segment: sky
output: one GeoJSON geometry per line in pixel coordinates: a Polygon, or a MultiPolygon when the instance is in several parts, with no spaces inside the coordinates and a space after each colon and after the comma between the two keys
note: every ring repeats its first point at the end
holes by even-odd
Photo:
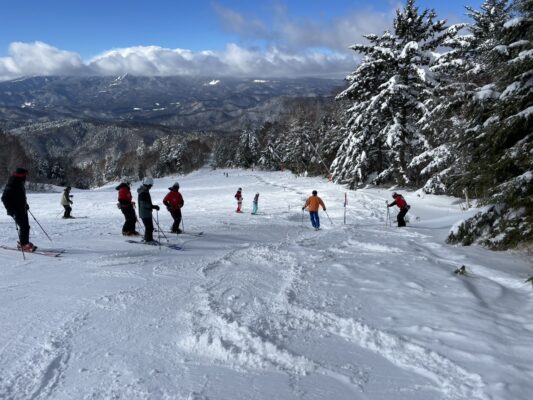
{"type": "MultiPolygon", "coordinates": [[[[402,6],[403,1],[395,0],[268,0],[264,1],[210,0],[183,1],[179,0],[131,0],[127,1],[107,0],[27,0],[23,1],[3,0],[0,29],[0,81],[28,75],[87,74],[119,74],[127,72],[140,75],[285,75],[290,76],[313,75],[342,75],[353,69],[355,57],[349,46],[362,40],[362,35],[368,33],[380,33],[391,25],[395,9],[402,6]]],[[[466,20],[464,5],[478,8],[482,0],[418,0],[417,4],[421,9],[434,8],[440,18],[445,18],[453,23],[466,20]]]]}

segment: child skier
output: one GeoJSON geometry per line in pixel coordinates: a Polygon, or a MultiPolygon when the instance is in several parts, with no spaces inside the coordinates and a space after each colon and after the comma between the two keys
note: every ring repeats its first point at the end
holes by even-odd
{"type": "Polygon", "coordinates": [[[258,211],[258,205],[259,193],[256,193],[253,200],[252,215],[256,215],[258,211]]]}
{"type": "Polygon", "coordinates": [[[130,186],[128,182],[124,182],[119,184],[116,188],[118,191],[118,201],[117,206],[122,212],[125,218],[125,222],[122,228],[122,234],[126,236],[137,236],[140,234],[135,229],[137,218],[134,208],[135,208],[135,203],[132,199],[132,195],[130,190],[130,186]]]}
{"type": "Polygon", "coordinates": [[[153,179],[149,177],[144,177],[142,185],[137,189],[138,193],[139,215],[145,227],[144,242],[148,244],[152,244],[157,243],[153,238],[153,230],[154,232],[152,210],[158,210],[160,209],[158,205],[153,205],[149,191],[153,185],[153,179]]]}
{"type": "Polygon", "coordinates": [[[71,187],[67,186],[64,190],[63,194],[62,195],[60,203],[63,207],[65,211],[64,210],[64,214],[62,218],[66,219],[73,218],[70,214],[72,210],[71,206],[74,202],[70,199],[74,196],[70,194],[71,187]]]}
{"type": "Polygon", "coordinates": [[[242,188],[238,188],[238,189],[234,197],[237,201],[237,207],[236,212],[238,213],[242,213],[241,209],[243,200],[242,193],[242,188]]]}
{"type": "Polygon", "coordinates": [[[169,188],[169,193],[163,198],[163,203],[167,208],[171,215],[174,221],[172,227],[171,232],[179,234],[183,231],[179,228],[182,218],[181,209],[184,205],[184,201],[182,196],[179,192],[180,185],[177,181],[173,186],[169,188]]]}
{"type": "Polygon", "coordinates": [[[393,203],[388,204],[387,202],[387,207],[391,207],[395,205],[399,207],[400,211],[397,216],[398,227],[405,227],[406,223],[404,218],[410,208],[406,201],[401,194],[395,192],[391,195],[394,199],[393,203]]]}
{"type": "Polygon", "coordinates": [[[305,204],[302,208],[302,211],[308,208],[312,225],[316,230],[320,230],[320,222],[318,213],[319,209],[319,206],[322,206],[323,210],[326,211],[325,205],[321,198],[317,196],[317,191],[313,189],[312,194],[307,200],[305,204]]]}
{"type": "Polygon", "coordinates": [[[29,234],[30,228],[28,216],[29,205],[27,203],[25,187],[25,182],[28,175],[28,170],[21,168],[17,168],[10,176],[6,185],[1,199],[6,209],[8,215],[14,219],[17,226],[18,227],[19,239],[17,246],[20,249],[25,252],[32,252],[38,248],[29,241],[29,234]]]}

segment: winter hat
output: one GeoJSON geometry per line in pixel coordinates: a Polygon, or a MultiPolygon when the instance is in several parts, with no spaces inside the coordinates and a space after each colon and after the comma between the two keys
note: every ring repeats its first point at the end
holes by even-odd
{"type": "Polygon", "coordinates": [[[65,190],[71,190],[71,186],[66,186],[65,190]]]}
{"type": "Polygon", "coordinates": [[[313,190],[312,193],[313,195],[317,195],[317,191],[315,190],[313,190]]]}
{"type": "Polygon", "coordinates": [[[238,188],[238,191],[242,191],[242,188],[238,188]]]}
{"type": "Polygon", "coordinates": [[[144,186],[152,186],[154,182],[152,178],[150,177],[145,177],[142,182],[144,186]]]}
{"type": "Polygon", "coordinates": [[[18,168],[12,173],[12,177],[13,176],[21,178],[26,178],[29,173],[30,172],[26,169],[22,168],[18,168]]]}
{"type": "Polygon", "coordinates": [[[398,193],[394,192],[392,195],[393,199],[394,198],[398,196],[398,193]]]}
{"type": "Polygon", "coordinates": [[[172,187],[169,187],[169,190],[179,190],[180,186],[178,182],[175,182],[172,187]]]}

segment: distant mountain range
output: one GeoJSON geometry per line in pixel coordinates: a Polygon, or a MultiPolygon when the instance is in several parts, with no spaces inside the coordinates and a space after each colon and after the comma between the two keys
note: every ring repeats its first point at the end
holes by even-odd
{"type": "Polygon", "coordinates": [[[0,83],[0,120],[5,128],[9,129],[36,123],[73,119],[102,121],[115,123],[130,122],[154,125],[162,125],[188,131],[234,132],[248,126],[275,119],[284,112],[283,99],[290,97],[314,97],[331,96],[338,92],[343,85],[343,81],[311,78],[301,79],[274,79],[270,80],[250,79],[217,79],[182,77],[144,77],[124,75],[116,77],[29,77],[0,83]]]}

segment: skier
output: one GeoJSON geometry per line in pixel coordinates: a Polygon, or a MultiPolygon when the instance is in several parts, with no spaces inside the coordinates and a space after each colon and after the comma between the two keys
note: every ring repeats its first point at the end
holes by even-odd
{"type": "Polygon", "coordinates": [[[130,185],[127,181],[119,184],[116,188],[118,191],[118,201],[117,206],[122,212],[125,218],[125,222],[122,228],[122,234],[126,236],[138,236],[139,232],[136,231],[135,226],[137,221],[137,217],[134,209],[135,207],[135,203],[132,199],[132,195],[130,189],[130,185]]]}
{"type": "Polygon", "coordinates": [[[318,197],[316,190],[312,190],[312,195],[307,200],[305,204],[302,208],[302,211],[308,208],[312,225],[316,230],[320,230],[320,222],[318,213],[319,209],[319,206],[322,206],[323,210],[326,211],[326,208],[324,203],[320,197],[318,197]]]}
{"type": "Polygon", "coordinates": [[[32,252],[38,248],[29,241],[29,235],[30,227],[28,217],[29,206],[27,202],[25,187],[25,182],[28,175],[28,170],[21,168],[17,168],[11,175],[4,189],[2,197],[2,201],[6,209],[8,215],[14,219],[17,226],[18,227],[19,239],[17,246],[20,249],[25,252],[32,252]]]}
{"type": "Polygon", "coordinates": [[[177,181],[173,186],[169,188],[169,193],[163,198],[163,203],[167,208],[171,215],[174,221],[171,231],[173,233],[179,234],[183,231],[179,228],[182,218],[181,209],[184,205],[184,201],[182,196],[179,192],[180,185],[177,181]]]}
{"type": "Polygon", "coordinates": [[[238,188],[238,189],[234,197],[237,201],[237,208],[236,212],[238,213],[242,213],[241,209],[243,200],[242,193],[242,188],[238,188]]]}
{"type": "Polygon", "coordinates": [[[395,205],[399,207],[400,211],[397,216],[398,227],[405,227],[406,223],[404,218],[410,208],[406,201],[401,194],[395,192],[391,195],[394,199],[393,203],[388,204],[387,202],[387,207],[391,207],[395,205]]]}
{"type": "Polygon", "coordinates": [[[153,179],[149,177],[144,177],[142,184],[137,190],[138,194],[139,215],[145,227],[144,242],[148,244],[152,244],[156,243],[153,238],[153,221],[152,210],[158,210],[161,208],[157,205],[153,205],[149,191],[153,185],[153,179]]]}
{"type": "Polygon", "coordinates": [[[258,205],[259,193],[256,193],[255,198],[254,196],[253,202],[252,215],[256,215],[258,211],[258,205]]]}
{"type": "Polygon", "coordinates": [[[70,214],[72,210],[71,204],[74,202],[70,199],[74,196],[70,194],[71,187],[67,186],[64,190],[64,191],[62,195],[60,203],[64,208],[65,209],[64,214],[62,218],[66,219],[73,218],[70,214]]]}

